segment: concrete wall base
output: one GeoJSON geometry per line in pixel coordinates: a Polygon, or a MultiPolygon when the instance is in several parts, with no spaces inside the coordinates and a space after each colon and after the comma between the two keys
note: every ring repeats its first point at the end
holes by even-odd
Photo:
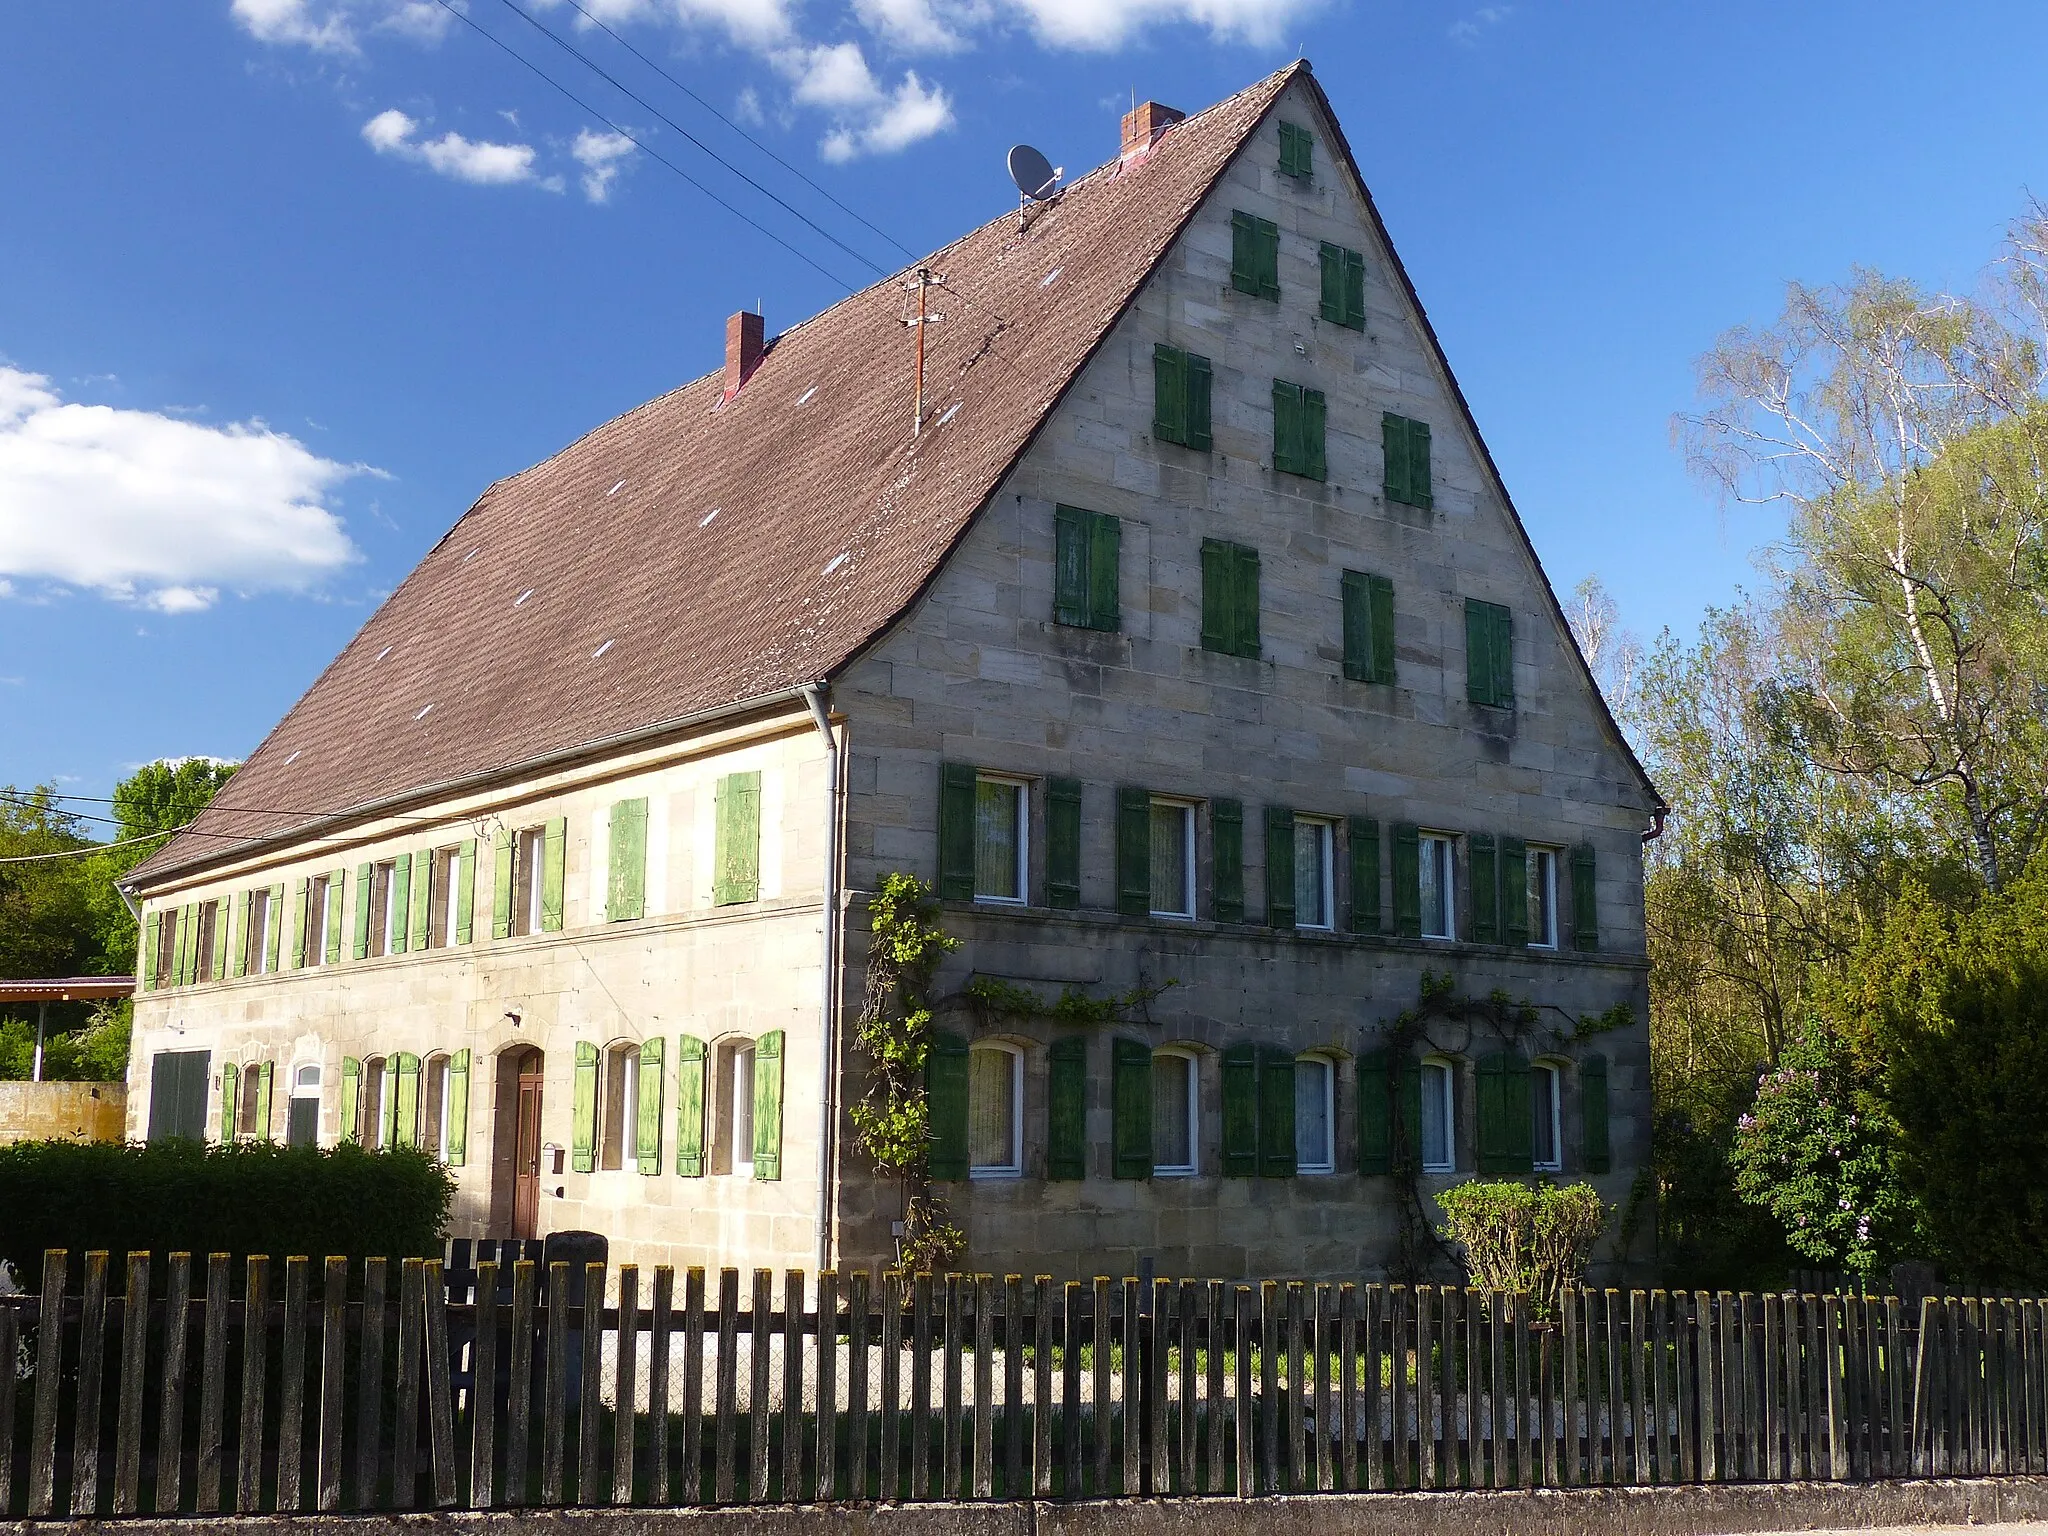
{"type": "Polygon", "coordinates": [[[2028,1476],[1851,1484],[1809,1483],[1485,1492],[1279,1496],[1242,1501],[1224,1498],[1096,1501],[1074,1503],[769,1506],[708,1509],[581,1509],[520,1512],[153,1518],[0,1522],[0,1536],[78,1536],[103,1529],[117,1536],[189,1536],[197,1530],[252,1536],[329,1532],[338,1536],[649,1536],[892,1536],[1196,1536],[1294,1536],[1407,1536],[1451,1532],[1467,1536],[1727,1536],[1735,1533],[1982,1524],[2048,1519],[2048,1478],[2028,1476]]]}

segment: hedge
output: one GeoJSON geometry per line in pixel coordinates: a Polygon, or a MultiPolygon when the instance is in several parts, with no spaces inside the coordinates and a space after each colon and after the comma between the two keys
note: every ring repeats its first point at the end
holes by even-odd
{"type": "Polygon", "coordinates": [[[428,1155],[411,1149],[370,1152],[350,1144],[328,1149],[261,1142],[209,1145],[186,1141],[124,1145],[45,1141],[0,1145],[0,1255],[26,1289],[39,1287],[44,1250],[62,1247],[75,1256],[102,1249],[115,1256],[140,1249],[161,1256],[172,1252],[249,1254],[404,1258],[438,1256],[454,1188],[452,1176],[428,1155]]]}

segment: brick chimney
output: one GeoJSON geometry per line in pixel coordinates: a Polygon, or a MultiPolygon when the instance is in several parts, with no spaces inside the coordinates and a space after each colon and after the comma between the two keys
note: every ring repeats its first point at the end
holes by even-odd
{"type": "Polygon", "coordinates": [[[1186,113],[1153,101],[1145,101],[1122,118],[1122,140],[1121,157],[1125,159],[1148,151],[1166,129],[1185,119],[1186,113]]]}
{"type": "Polygon", "coordinates": [[[741,311],[729,317],[726,336],[724,397],[728,400],[734,397],[756,368],[764,355],[764,320],[761,314],[741,311]]]}

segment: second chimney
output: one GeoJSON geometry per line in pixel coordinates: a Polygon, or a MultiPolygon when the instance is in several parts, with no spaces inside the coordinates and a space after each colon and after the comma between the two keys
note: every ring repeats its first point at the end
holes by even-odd
{"type": "Polygon", "coordinates": [[[727,327],[725,361],[725,399],[731,399],[753,373],[764,355],[764,319],[762,314],[742,311],[730,316],[727,327]]]}
{"type": "Polygon", "coordinates": [[[1122,141],[1121,156],[1125,159],[1148,150],[1165,130],[1185,118],[1186,113],[1153,101],[1145,101],[1122,118],[1122,141]]]}

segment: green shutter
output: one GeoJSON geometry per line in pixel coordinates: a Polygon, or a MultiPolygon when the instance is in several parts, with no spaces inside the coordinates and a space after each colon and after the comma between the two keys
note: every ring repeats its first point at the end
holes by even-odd
{"type": "Polygon", "coordinates": [[[1086,1102],[1087,1098],[1087,1037],[1080,1035],[1068,1035],[1054,1041],[1049,1048],[1047,1174],[1049,1180],[1072,1181],[1087,1178],[1086,1102]]]}
{"type": "Polygon", "coordinates": [[[409,938],[411,950],[418,951],[429,948],[432,911],[432,897],[431,888],[434,865],[434,855],[432,849],[422,849],[412,855],[409,938]]]}
{"type": "Polygon", "coordinates": [[[1342,635],[1343,654],[1342,671],[1346,679],[1358,682],[1374,682],[1374,634],[1371,578],[1365,573],[1345,569],[1341,577],[1342,635]]]}
{"type": "Polygon", "coordinates": [[[512,896],[515,835],[510,829],[501,829],[497,836],[494,852],[493,938],[508,938],[512,932],[512,896]]]}
{"type": "Polygon", "coordinates": [[[1467,837],[1469,877],[1471,896],[1471,939],[1479,943],[1498,943],[1500,936],[1500,887],[1494,839],[1490,834],[1474,833],[1467,837]]]}
{"type": "Polygon", "coordinates": [[[1420,1169],[1421,1065],[1417,1058],[1404,1054],[1393,1059],[1393,1068],[1398,1074],[1394,1103],[1397,1111],[1395,1150],[1397,1161],[1408,1169],[1420,1169]]]}
{"type": "Polygon", "coordinates": [[[1395,934],[1405,938],[1419,938],[1421,934],[1420,913],[1420,883],[1419,828],[1413,823],[1395,823],[1392,829],[1392,890],[1395,934]]]}
{"type": "Polygon", "coordinates": [[[1201,549],[1202,591],[1202,622],[1201,643],[1204,649],[1227,653],[1234,650],[1233,617],[1231,600],[1234,574],[1231,546],[1217,539],[1204,539],[1201,549]]]}
{"type": "Polygon", "coordinates": [[[1154,356],[1155,408],[1153,430],[1155,438],[1185,445],[1188,440],[1186,388],[1187,353],[1164,344],[1155,344],[1154,356]]]}
{"type": "Polygon", "coordinates": [[[1150,912],[1150,794],[1146,789],[1124,786],[1118,788],[1115,839],[1116,859],[1117,909],[1121,914],[1143,916],[1150,912]]]}
{"type": "Polygon", "coordinates": [[[275,973],[279,968],[280,948],[286,923],[285,888],[283,883],[271,886],[267,920],[268,932],[266,962],[268,971],[275,973]]]}
{"type": "Polygon", "coordinates": [[[1233,546],[1233,604],[1235,616],[1235,654],[1252,659],[1260,658],[1262,646],[1260,618],[1260,557],[1256,549],[1245,546],[1233,546]]]}
{"type": "Polygon", "coordinates": [[[215,913],[215,939],[212,957],[212,972],[208,979],[216,982],[226,979],[231,936],[230,909],[228,901],[224,897],[213,902],[215,913]]]}
{"type": "Polygon", "coordinates": [[[418,1143],[419,1123],[421,1062],[417,1055],[401,1051],[396,1058],[394,1105],[387,1108],[387,1120],[393,1125],[388,1145],[411,1147],[418,1143]]]}
{"type": "Polygon", "coordinates": [[[258,1088],[255,1117],[255,1131],[260,1139],[271,1140],[272,1112],[272,1102],[275,1062],[265,1061],[258,1067],[258,1088]]]}
{"type": "Polygon", "coordinates": [[[443,1108],[444,1136],[447,1152],[447,1166],[457,1168],[465,1166],[472,1052],[466,1047],[454,1053],[449,1062],[446,1099],[443,1108]]]}
{"type": "Polygon", "coordinates": [[[1273,426],[1272,455],[1273,468],[1277,471],[1302,475],[1304,458],[1302,439],[1302,391],[1300,386],[1276,378],[1272,386],[1273,426]]]}
{"type": "Polygon", "coordinates": [[[224,1063],[221,1070],[220,1086],[218,1139],[224,1143],[231,1142],[235,1136],[236,1107],[240,1078],[238,1065],[231,1060],[224,1063]]]}
{"type": "Polygon", "coordinates": [[[1341,290],[1337,323],[1362,332],[1365,324],[1364,285],[1364,258],[1361,252],[1345,249],[1341,253],[1341,290]]]}
{"type": "Polygon", "coordinates": [[[1088,524],[1089,513],[1060,504],[1055,510],[1054,623],[1087,628],[1090,614],[1092,541],[1088,524]]]}
{"type": "Polygon", "coordinates": [[[392,953],[402,953],[406,951],[411,925],[411,892],[413,861],[411,854],[400,854],[393,861],[389,919],[392,953]]]}
{"type": "Polygon", "coordinates": [[[784,1072],[785,1033],[779,1029],[761,1035],[756,1044],[753,1177],[761,1181],[780,1180],[783,1136],[784,1072]]]}
{"type": "Polygon", "coordinates": [[[1120,628],[1120,519],[1108,514],[1089,514],[1088,536],[1090,545],[1088,603],[1088,625],[1098,630],[1114,632],[1120,628]]]}
{"type": "Polygon", "coordinates": [[[1221,1057],[1221,1105],[1222,1171],[1225,1177],[1254,1177],[1259,1171],[1259,1112],[1258,1047],[1248,1042],[1225,1047],[1221,1057]]]}
{"type": "Polygon", "coordinates": [[[375,872],[373,864],[366,862],[357,865],[355,882],[356,894],[352,951],[353,958],[362,959],[368,957],[370,946],[370,918],[372,910],[371,887],[375,872]]]}
{"type": "Polygon", "coordinates": [[[683,1034],[679,1039],[676,1140],[677,1158],[676,1171],[680,1177],[702,1178],[706,1172],[704,1150],[706,1081],[709,1052],[707,1043],[699,1038],[683,1034]]]}
{"type": "Polygon", "coordinates": [[[1218,799],[1211,802],[1210,813],[1213,871],[1212,907],[1214,920],[1220,923],[1238,923],[1243,921],[1243,822],[1241,802],[1234,799],[1218,799]]]}
{"type": "Polygon", "coordinates": [[[294,884],[289,919],[291,967],[295,969],[303,967],[306,960],[306,926],[310,887],[310,878],[300,878],[294,884]]]}
{"type": "Polygon", "coordinates": [[[1474,703],[1497,707],[1514,706],[1512,655],[1512,612],[1500,605],[1469,598],[1465,601],[1468,661],[1468,698],[1474,703]]]}
{"type": "Polygon", "coordinates": [[[1393,413],[1383,413],[1383,493],[1387,501],[1408,504],[1413,500],[1410,487],[1409,446],[1406,420],[1393,413]]]}
{"type": "Polygon", "coordinates": [[[1355,1069],[1358,1172],[1362,1175],[1383,1175],[1392,1171],[1392,1119],[1388,1053],[1382,1049],[1361,1054],[1356,1060],[1355,1069]]]}
{"type": "Polygon", "coordinates": [[[938,815],[939,837],[939,866],[938,895],[946,900],[971,900],[974,894],[976,797],[974,768],[965,764],[945,763],[941,765],[938,815]]]}
{"type": "Polygon", "coordinates": [[[1571,876],[1573,907],[1573,945],[1580,951],[1593,952],[1599,948],[1597,917],[1597,886],[1594,848],[1589,841],[1573,847],[1571,858],[1571,876]]]}
{"type": "Polygon", "coordinates": [[[543,931],[553,932],[562,930],[564,915],[564,873],[566,846],[566,818],[552,818],[544,827],[541,908],[541,927],[543,931]]]}
{"type": "Polygon", "coordinates": [[[1532,1170],[1532,1115],[1530,1070],[1526,1061],[1515,1052],[1498,1052],[1481,1057],[1477,1064],[1476,1081],[1478,1117],[1477,1140],[1478,1171],[1483,1173],[1526,1174],[1532,1170]]]}
{"type": "Polygon", "coordinates": [[[1296,924],[1294,834],[1294,813],[1288,808],[1268,806],[1265,810],[1266,923],[1270,928],[1291,929],[1296,924]]]}
{"type": "Polygon", "coordinates": [[[1258,219],[1244,211],[1234,211],[1232,215],[1233,246],[1232,285],[1237,291],[1256,297],[1262,293],[1262,253],[1258,219]]]}
{"type": "Polygon", "coordinates": [[[1320,245],[1319,255],[1320,261],[1321,315],[1324,320],[1341,325],[1346,324],[1345,293],[1345,252],[1343,248],[1325,240],[1320,245]]]}
{"type": "Polygon", "coordinates": [[[139,956],[137,974],[141,979],[143,991],[154,991],[161,982],[158,966],[162,916],[158,910],[145,914],[142,930],[141,951],[139,956]]]}
{"type": "Polygon", "coordinates": [[[454,889],[452,895],[456,905],[455,944],[466,945],[473,941],[473,900],[477,847],[477,839],[471,838],[461,843],[452,873],[454,889]]]}
{"type": "Polygon", "coordinates": [[[641,1049],[638,1081],[637,1136],[638,1170],[643,1175],[657,1175],[661,1172],[660,1143],[662,1126],[664,1038],[657,1036],[644,1041],[641,1049]]]}
{"type": "Polygon", "coordinates": [[[1184,374],[1186,409],[1186,435],[1183,441],[1189,448],[1205,452],[1213,447],[1211,422],[1212,367],[1208,357],[1186,353],[1184,374]]]}
{"type": "Polygon", "coordinates": [[[175,987],[185,985],[186,958],[190,939],[190,905],[176,908],[171,985],[175,987]]]}
{"type": "Polygon", "coordinates": [[[644,797],[616,803],[610,811],[609,825],[608,884],[606,914],[608,922],[643,918],[645,912],[647,801],[644,797]]]}
{"type": "Polygon", "coordinates": [[[1349,903],[1351,932],[1361,934],[1377,934],[1381,926],[1380,865],[1380,835],[1378,821],[1369,817],[1353,816],[1348,819],[1347,837],[1349,856],[1349,903]]]}
{"type": "Polygon", "coordinates": [[[1326,439],[1327,410],[1325,394],[1320,390],[1303,388],[1300,423],[1302,466],[1299,474],[1318,481],[1327,480],[1326,439]]]}
{"type": "Polygon", "coordinates": [[[1055,909],[1076,909],[1080,900],[1081,781],[1067,778],[1052,778],[1047,784],[1047,905],[1055,909]]]}
{"type": "Polygon", "coordinates": [[[929,1122],[928,1176],[936,1182],[966,1180],[970,1169],[968,1148],[970,1051],[966,1039],[952,1032],[934,1031],[930,1039],[925,1062],[925,1088],[929,1122]]]}
{"type": "Polygon", "coordinates": [[[1259,1172],[1263,1178],[1285,1178],[1295,1176],[1297,1170],[1295,1137],[1294,1058],[1283,1048],[1268,1046],[1261,1048],[1258,1074],[1259,1172]]]}
{"type": "Polygon", "coordinates": [[[326,947],[326,961],[330,964],[338,964],[341,958],[343,927],[343,898],[346,890],[347,872],[345,868],[331,871],[328,878],[328,901],[326,947]]]}
{"type": "Polygon", "coordinates": [[[1431,430],[1427,423],[1411,420],[1406,423],[1407,442],[1408,500],[1414,505],[1425,510],[1433,507],[1431,430]]]}
{"type": "Polygon", "coordinates": [[[233,945],[229,958],[229,976],[238,979],[247,975],[247,953],[252,895],[251,891],[245,890],[238,893],[235,900],[235,915],[234,932],[241,934],[241,941],[233,945]]]}
{"type": "Polygon", "coordinates": [[[1120,1179],[1149,1179],[1153,1164],[1151,1112],[1151,1050],[1143,1042],[1119,1037],[1112,1042],[1113,1177],[1120,1179]]]}
{"type": "Polygon", "coordinates": [[[1272,220],[1256,219],[1255,223],[1260,297],[1277,301],[1280,295],[1278,272],[1279,234],[1277,224],[1272,220]]]}
{"type": "Polygon", "coordinates": [[[1371,618],[1372,683],[1391,685],[1396,681],[1395,621],[1391,580],[1383,576],[1368,576],[1371,618]]]}
{"type": "Polygon", "coordinates": [[[1292,123],[1282,122],[1279,126],[1280,154],[1279,167],[1281,174],[1303,181],[1312,179],[1313,151],[1314,138],[1308,131],[1292,123]]]}
{"type": "Polygon", "coordinates": [[[1583,1171],[1591,1173],[1610,1172],[1609,1087],[1608,1064],[1604,1056],[1591,1055],[1580,1064],[1582,1131],[1581,1165],[1583,1171]]]}
{"type": "Polygon", "coordinates": [[[755,771],[725,775],[716,787],[716,831],[714,900],[717,905],[741,904],[759,899],[760,800],[761,774],[755,771]]]}
{"type": "Polygon", "coordinates": [[[1528,944],[1527,850],[1525,840],[1504,835],[1499,839],[1502,928],[1502,942],[1510,946],[1522,947],[1528,944]]]}
{"type": "Polygon", "coordinates": [[[586,1173],[594,1171],[596,1133],[599,1055],[599,1049],[589,1042],[575,1042],[572,1094],[571,1164],[573,1172],[586,1173]]]}
{"type": "Polygon", "coordinates": [[[342,1063],[341,1097],[339,1104],[339,1140],[345,1143],[358,1140],[361,1085],[361,1064],[358,1058],[344,1057],[342,1063]]]}

